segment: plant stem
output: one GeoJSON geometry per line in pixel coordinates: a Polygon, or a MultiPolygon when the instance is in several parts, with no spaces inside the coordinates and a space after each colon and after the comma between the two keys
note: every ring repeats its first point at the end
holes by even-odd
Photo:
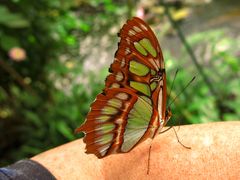
{"type": "Polygon", "coordinates": [[[179,37],[188,53],[194,64],[197,69],[205,82],[209,88],[209,89],[213,96],[214,95],[216,99],[219,99],[219,96],[217,92],[214,88],[210,80],[203,70],[203,69],[200,64],[199,64],[195,55],[189,44],[186,39],[177,23],[178,22],[175,22],[171,15],[169,11],[168,5],[166,5],[163,1],[162,4],[165,8],[165,12],[170,21],[170,22],[176,31],[179,37]]]}

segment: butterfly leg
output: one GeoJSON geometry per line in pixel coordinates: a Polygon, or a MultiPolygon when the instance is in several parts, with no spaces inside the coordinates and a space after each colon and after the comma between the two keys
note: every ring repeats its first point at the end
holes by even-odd
{"type": "Polygon", "coordinates": [[[166,132],[172,128],[174,127],[172,126],[169,127],[163,131],[162,130],[159,134],[165,133],[166,132]]]}
{"type": "MultiPolygon", "coordinates": [[[[160,131],[160,135],[162,133],[164,133],[173,128],[174,132],[178,142],[179,143],[185,148],[187,149],[191,149],[191,147],[185,145],[180,141],[176,131],[174,127],[175,126],[171,126],[165,130],[161,132],[160,131]]],[[[180,128],[180,126],[177,127],[180,128]]]]}
{"type": "Polygon", "coordinates": [[[176,137],[179,144],[180,143],[184,148],[189,149],[191,149],[191,147],[185,145],[180,141],[176,131],[174,127],[172,126],[176,137]]]}
{"type": "MultiPolygon", "coordinates": [[[[151,142],[149,148],[148,155],[147,168],[147,174],[149,174],[150,170],[150,163],[151,153],[152,143],[153,139],[151,139],[151,142]]],[[[165,132],[171,129],[172,128],[174,127],[172,126],[171,126],[165,130],[161,132],[160,133],[160,134],[165,132]]]]}
{"type": "Polygon", "coordinates": [[[151,142],[149,148],[148,156],[147,169],[147,176],[149,174],[150,170],[150,159],[151,153],[152,143],[153,139],[151,139],[151,142]]]}

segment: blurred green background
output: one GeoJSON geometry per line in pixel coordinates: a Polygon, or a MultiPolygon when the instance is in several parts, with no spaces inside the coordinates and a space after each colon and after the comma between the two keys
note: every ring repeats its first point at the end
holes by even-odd
{"type": "Polygon", "coordinates": [[[108,73],[108,67],[112,63],[118,40],[117,34],[125,21],[133,16],[138,16],[144,19],[153,29],[160,42],[164,54],[168,77],[168,89],[170,89],[176,69],[180,69],[170,96],[170,101],[177,95],[192,78],[196,75],[196,80],[177,98],[171,106],[173,114],[170,124],[181,124],[204,123],[214,121],[240,120],[240,82],[239,78],[240,60],[240,4],[238,0],[220,0],[186,0],[182,1],[172,0],[166,0],[164,4],[156,0],[121,0],[97,0],[43,0],[39,1],[25,0],[0,0],[0,152],[0,165],[2,166],[33,155],[82,136],[73,134],[74,130],[83,122],[91,103],[104,87],[104,80],[108,73]]]}

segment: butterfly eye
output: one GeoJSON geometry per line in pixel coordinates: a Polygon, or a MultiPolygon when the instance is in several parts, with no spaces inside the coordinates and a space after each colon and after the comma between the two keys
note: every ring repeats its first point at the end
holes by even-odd
{"type": "Polygon", "coordinates": [[[161,70],[158,72],[158,76],[160,76],[160,78],[163,74],[163,72],[161,70]]]}
{"type": "Polygon", "coordinates": [[[165,72],[165,69],[160,69],[158,72],[158,76],[161,77],[162,77],[165,72]]]}

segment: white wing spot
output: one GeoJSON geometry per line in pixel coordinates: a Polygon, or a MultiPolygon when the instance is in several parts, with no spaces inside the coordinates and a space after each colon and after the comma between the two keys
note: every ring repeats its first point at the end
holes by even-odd
{"type": "Polygon", "coordinates": [[[110,144],[108,144],[104,146],[98,149],[98,150],[102,157],[106,154],[107,150],[110,146],[110,144]]]}
{"type": "Polygon", "coordinates": [[[122,58],[121,64],[120,66],[122,69],[125,65],[125,58],[122,58]]]}
{"type": "Polygon", "coordinates": [[[121,125],[122,124],[124,120],[121,118],[118,119],[114,122],[118,124],[121,125]]]}
{"type": "Polygon", "coordinates": [[[122,100],[127,100],[128,98],[128,94],[122,92],[122,93],[117,94],[116,97],[122,100]]]}
{"type": "Polygon", "coordinates": [[[140,24],[141,28],[147,31],[148,30],[146,26],[142,24],[140,24]]]}
{"type": "Polygon", "coordinates": [[[125,55],[127,55],[131,52],[129,48],[126,48],[125,51],[125,55]]]}
{"type": "Polygon", "coordinates": [[[135,26],[133,26],[133,29],[137,32],[141,32],[142,31],[139,27],[135,26]]]}
{"type": "Polygon", "coordinates": [[[120,61],[116,58],[114,58],[114,61],[120,61]]]}
{"type": "Polygon", "coordinates": [[[117,72],[116,77],[117,82],[118,81],[122,81],[123,80],[123,76],[122,72],[117,72]]]}
{"type": "Polygon", "coordinates": [[[113,83],[111,86],[111,88],[119,88],[121,86],[117,83],[113,83]]]}
{"type": "Polygon", "coordinates": [[[134,30],[130,29],[128,33],[129,36],[133,36],[137,34],[136,33],[134,30]]]}
{"type": "Polygon", "coordinates": [[[126,38],[127,44],[131,45],[130,44],[130,38],[128,37],[126,38]]]}

